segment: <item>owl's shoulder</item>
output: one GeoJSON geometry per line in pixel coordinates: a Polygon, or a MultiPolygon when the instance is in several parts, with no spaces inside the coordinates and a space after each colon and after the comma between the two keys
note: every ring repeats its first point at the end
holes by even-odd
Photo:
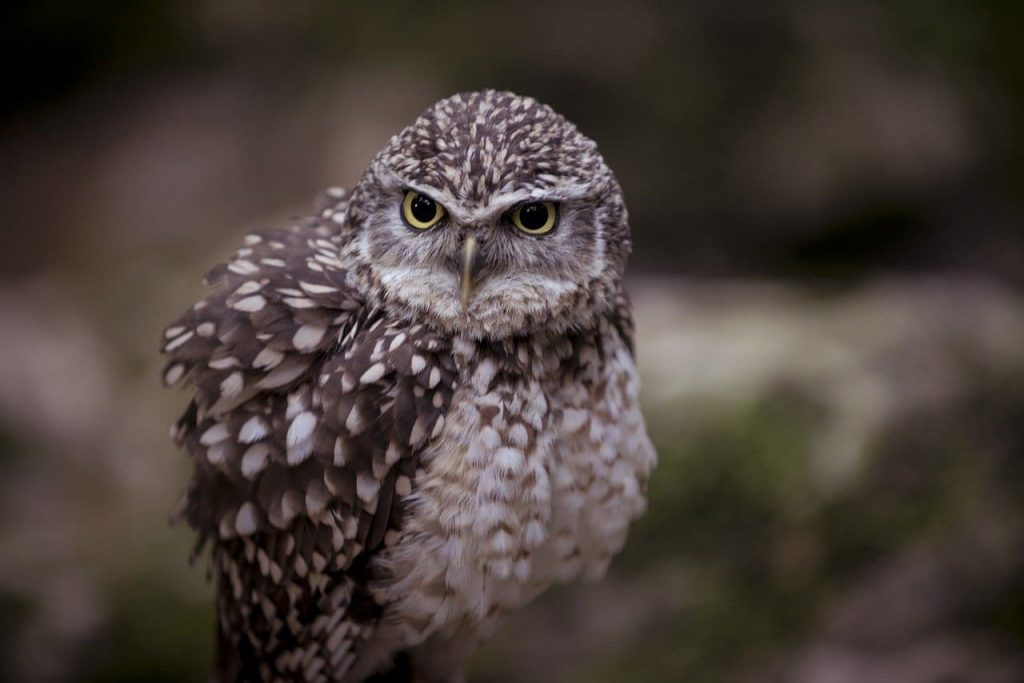
{"type": "Polygon", "coordinates": [[[360,315],[367,305],[357,290],[350,285],[340,239],[330,234],[322,221],[308,217],[285,227],[249,233],[232,258],[210,269],[204,280],[208,293],[163,330],[162,351],[168,359],[162,376],[166,385],[193,384],[204,409],[223,413],[260,391],[279,389],[302,375],[313,358],[325,352],[335,341],[328,332],[337,330],[360,315]]]}
{"type": "MultiPolygon", "coordinates": [[[[372,490],[399,460],[421,447],[443,417],[455,379],[448,341],[428,329],[371,309],[347,276],[343,239],[322,222],[346,210],[346,198],[337,197],[315,218],[248,236],[232,259],[213,268],[205,278],[210,293],[164,330],[163,351],[168,360],[162,375],[166,384],[190,387],[193,401],[174,429],[174,437],[194,455],[197,473],[224,481],[205,486],[218,510],[192,510],[189,519],[197,526],[226,535],[266,524],[285,528],[305,499],[316,509],[324,486],[338,488],[369,505],[372,490]],[[325,477],[290,496],[279,486],[307,473],[306,461],[316,461],[325,477]],[[333,467],[358,475],[347,485],[332,481],[333,467]]],[[[203,491],[193,491],[192,499],[202,498],[203,491]]]]}

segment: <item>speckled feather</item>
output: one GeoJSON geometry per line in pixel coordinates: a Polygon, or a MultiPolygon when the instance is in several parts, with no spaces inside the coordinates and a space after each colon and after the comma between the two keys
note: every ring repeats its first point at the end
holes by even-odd
{"type": "Polygon", "coordinates": [[[620,282],[630,244],[622,195],[593,143],[545,105],[507,93],[487,91],[444,99],[389,143],[353,192],[329,191],[313,215],[286,228],[249,235],[233,259],[206,276],[211,293],[165,330],[165,384],[191,386],[194,397],[171,435],[193,455],[194,474],[178,512],[211,546],[210,563],[218,582],[219,676],[221,680],[364,680],[406,653],[421,680],[457,680],[475,643],[491,633],[504,616],[556,581],[601,574],[624,541],[628,524],[644,507],[643,492],[654,458],[637,405],[631,318],[620,282]],[[538,196],[560,200],[565,224],[546,243],[508,236],[502,216],[509,206],[538,196]],[[430,191],[451,212],[451,222],[424,240],[396,222],[398,200],[407,186],[430,191]],[[478,234],[487,267],[472,306],[458,307],[454,255],[467,228],[478,234]]]}

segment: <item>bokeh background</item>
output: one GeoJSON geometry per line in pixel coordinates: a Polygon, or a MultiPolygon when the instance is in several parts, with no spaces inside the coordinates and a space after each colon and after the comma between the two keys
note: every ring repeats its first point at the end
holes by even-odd
{"type": "Polygon", "coordinates": [[[244,232],[303,213],[323,186],[353,184],[374,152],[427,105],[452,92],[489,86],[529,93],[555,106],[599,142],[629,199],[635,243],[630,285],[637,309],[644,406],[660,456],[647,513],[603,584],[558,588],[512,619],[475,661],[473,681],[999,682],[1024,681],[1024,96],[1024,4],[1010,0],[690,1],[369,2],[198,0],[41,1],[4,3],[0,18],[4,79],[0,105],[0,680],[202,681],[212,655],[212,605],[203,567],[186,564],[192,536],[166,522],[189,468],[165,435],[186,397],[158,388],[159,329],[200,294],[200,273],[230,252],[244,232]]]}

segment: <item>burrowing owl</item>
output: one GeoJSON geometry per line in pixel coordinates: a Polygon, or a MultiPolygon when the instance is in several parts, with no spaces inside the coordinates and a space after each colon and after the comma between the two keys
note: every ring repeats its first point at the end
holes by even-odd
{"type": "Polygon", "coordinates": [[[165,383],[190,385],[194,396],[172,435],[191,452],[195,470],[179,512],[211,547],[210,563],[218,583],[219,680],[363,681],[371,676],[436,681],[462,680],[468,655],[506,616],[555,582],[602,575],[625,539],[629,522],[644,510],[646,481],[656,459],[638,406],[630,308],[621,284],[631,239],[621,189],[592,142],[549,106],[507,92],[486,91],[453,96],[436,104],[387,144],[352,191],[330,190],[315,215],[286,228],[249,235],[233,259],[207,274],[210,293],[164,332],[165,383]]]}

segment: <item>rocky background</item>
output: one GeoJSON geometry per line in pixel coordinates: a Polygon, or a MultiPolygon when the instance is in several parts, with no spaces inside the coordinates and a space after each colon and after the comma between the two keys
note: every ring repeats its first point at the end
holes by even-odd
{"type": "Polygon", "coordinates": [[[428,104],[455,91],[493,86],[531,94],[557,107],[599,143],[628,195],[636,244],[632,273],[645,407],[660,457],[648,513],[602,584],[558,588],[512,619],[475,661],[474,682],[579,681],[1010,682],[1024,680],[1024,203],[1024,5],[996,0],[584,2],[347,3],[210,0],[85,3],[44,0],[7,3],[0,12],[0,52],[8,78],[0,96],[0,559],[0,681],[203,681],[212,657],[212,595],[202,565],[187,565],[191,534],[166,522],[189,469],[166,435],[185,397],[159,388],[159,328],[195,299],[204,268],[227,255],[244,232],[303,212],[322,186],[354,183],[373,152],[428,104]]]}

